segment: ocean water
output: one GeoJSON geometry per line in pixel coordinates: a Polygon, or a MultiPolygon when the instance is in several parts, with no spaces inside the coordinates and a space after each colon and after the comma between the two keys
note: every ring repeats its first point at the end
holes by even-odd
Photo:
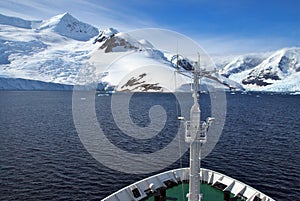
{"type": "MultiPolygon", "coordinates": [[[[0,91],[0,200],[100,200],[121,188],[148,176],[149,174],[140,175],[124,173],[109,169],[93,158],[86,150],[81,142],[74,125],[72,113],[72,92],[22,91],[0,91]]],[[[300,199],[300,96],[260,94],[258,98],[255,94],[249,95],[228,95],[226,121],[222,134],[215,148],[202,162],[203,167],[223,173],[250,185],[277,200],[292,201],[300,199]]],[[[169,118],[167,122],[171,125],[164,130],[165,135],[159,135],[150,141],[136,140],[123,134],[116,128],[110,113],[110,107],[111,97],[101,97],[95,96],[97,117],[103,126],[111,142],[128,152],[143,153],[154,152],[166,146],[172,139],[177,128],[173,118],[169,118]]],[[[131,116],[133,122],[141,127],[149,124],[148,110],[152,104],[159,104],[167,110],[167,117],[176,116],[178,112],[177,105],[172,94],[135,94],[131,105],[141,105],[141,107],[134,107],[131,116]]],[[[182,158],[182,164],[178,161],[164,170],[188,166],[188,151],[182,158]]],[[[209,97],[202,94],[202,100],[203,113],[209,115],[209,97]]]]}

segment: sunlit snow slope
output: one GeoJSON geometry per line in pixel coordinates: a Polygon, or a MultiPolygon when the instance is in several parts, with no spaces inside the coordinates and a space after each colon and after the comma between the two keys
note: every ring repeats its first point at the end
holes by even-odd
{"type": "MultiPolygon", "coordinates": [[[[121,33],[112,27],[101,31],[86,23],[81,22],[68,13],[64,13],[53,17],[47,20],[31,21],[0,14],[0,90],[10,89],[31,90],[38,89],[55,90],[56,86],[59,90],[72,89],[71,85],[82,85],[97,86],[99,90],[140,91],[163,91],[186,90],[190,89],[191,78],[191,71],[195,62],[186,57],[181,57],[174,62],[173,58],[176,53],[157,49],[151,42],[144,39],[136,39],[128,33],[121,33]],[[55,83],[50,85],[46,83],[55,83]]],[[[218,71],[206,75],[201,82],[204,86],[200,90],[205,90],[205,85],[212,85],[218,88],[244,90],[289,92],[300,91],[299,81],[300,77],[299,57],[300,53],[299,48],[286,48],[273,53],[262,53],[233,57],[229,57],[225,60],[215,60],[218,71]]]]}
{"type": "Polygon", "coordinates": [[[220,71],[221,74],[239,83],[241,83],[244,88],[251,91],[262,91],[285,92],[289,92],[300,91],[300,48],[287,48],[279,50],[267,56],[265,53],[265,55],[261,54],[241,56],[237,58],[228,64],[222,69],[220,71]]]}

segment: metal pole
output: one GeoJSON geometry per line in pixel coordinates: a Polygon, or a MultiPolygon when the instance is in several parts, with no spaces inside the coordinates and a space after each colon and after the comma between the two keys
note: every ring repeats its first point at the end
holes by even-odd
{"type": "Polygon", "coordinates": [[[201,159],[200,152],[201,145],[200,138],[200,115],[201,113],[200,108],[198,102],[198,96],[199,74],[199,63],[197,63],[194,68],[194,88],[193,93],[194,103],[191,109],[190,114],[190,122],[191,120],[190,126],[191,132],[190,153],[190,168],[189,189],[188,200],[191,201],[201,201],[200,192],[200,157],[201,159]]]}

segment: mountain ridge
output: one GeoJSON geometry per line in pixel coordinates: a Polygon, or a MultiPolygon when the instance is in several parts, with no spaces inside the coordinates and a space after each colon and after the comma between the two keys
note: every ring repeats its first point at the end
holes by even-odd
{"type": "MultiPolygon", "coordinates": [[[[84,84],[83,82],[78,82],[78,74],[83,67],[87,71],[94,71],[94,67],[87,64],[93,52],[101,50],[100,54],[107,54],[121,52],[133,52],[132,56],[125,59],[125,62],[140,64],[149,62],[149,64],[160,65],[170,68],[170,72],[174,72],[174,63],[172,63],[172,55],[168,54],[157,49],[148,41],[143,39],[137,40],[126,33],[120,33],[117,29],[111,28],[101,31],[87,23],[81,22],[68,13],[64,13],[53,17],[47,20],[36,21],[24,20],[20,18],[11,17],[0,14],[0,27],[2,31],[0,34],[0,75],[3,79],[12,78],[17,78],[31,80],[33,79],[45,82],[69,85],[84,84]]],[[[300,86],[299,82],[300,78],[300,48],[295,47],[281,49],[272,53],[258,53],[238,56],[228,60],[226,63],[217,63],[218,71],[209,76],[214,79],[220,84],[232,89],[255,91],[268,91],[287,92],[300,91],[300,86]]],[[[132,67],[120,62],[119,64],[110,69],[102,69],[102,73],[98,74],[94,81],[103,82],[103,86],[107,84],[106,88],[111,88],[113,85],[109,83],[116,79],[113,75],[123,77],[127,74],[119,74],[121,73],[129,73],[132,67]]],[[[191,61],[187,58],[182,58],[178,61],[179,67],[183,70],[191,70],[191,61]]],[[[148,75],[158,76],[158,74],[149,71],[148,75]]],[[[143,82],[148,82],[150,79],[145,76],[143,82]]],[[[129,78],[139,78],[143,73],[129,78]]]]}
{"type": "Polygon", "coordinates": [[[96,36],[99,34],[99,30],[96,28],[86,23],[81,22],[75,18],[67,12],[66,13],[59,15],[53,17],[48,20],[42,21],[41,25],[36,29],[38,30],[51,29],[55,32],[63,36],[64,36],[77,40],[83,41],[87,41],[91,38],[96,36]]]}
{"type": "Polygon", "coordinates": [[[239,83],[241,83],[244,88],[251,91],[271,91],[275,92],[296,91],[300,91],[300,47],[291,47],[289,48],[284,48],[274,52],[268,56],[265,55],[258,60],[250,62],[247,62],[247,56],[242,56],[228,64],[222,69],[221,68],[220,73],[229,78],[239,83]]]}
{"type": "Polygon", "coordinates": [[[33,24],[39,23],[43,22],[41,20],[39,21],[35,21],[25,20],[21,18],[9,16],[4,15],[0,14],[0,24],[19,27],[20,28],[31,29],[33,28],[33,24]]]}

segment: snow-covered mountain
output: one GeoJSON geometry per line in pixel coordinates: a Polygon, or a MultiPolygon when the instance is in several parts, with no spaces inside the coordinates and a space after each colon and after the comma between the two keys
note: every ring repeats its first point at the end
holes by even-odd
{"type": "Polygon", "coordinates": [[[248,54],[250,55],[237,56],[237,57],[232,59],[232,61],[229,61],[226,65],[222,67],[220,71],[221,75],[222,75],[228,78],[229,77],[235,74],[238,74],[242,72],[253,68],[260,64],[266,57],[264,55],[260,54],[248,54]]]}
{"type": "MultiPolygon", "coordinates": [[[[186,76],[191,76],[189,72],[183,75],[177,75],[178,81],[176,87],[174,84],[174,75],[177,70],[174,66],[174,54],[156,49],[150,42],[144,39],[138,40],[127,33],[120,33],[112,27],[102,31],[85,23],[79,21],[68,13],[64,13],[47,20],[39,21],[30,21],[17,18],[0,15],[0,75],[1,89],[13,89],[13,83],[15,83],[15,89],[36,89],[45,88],[45,84],[41,87],[36,86],[43,83],[37,81],[59,84],[70,85],[81,85],[95,83],[99,83],[98,87],[106,90],[114,88],[123,91],[131,90],[144,91],[162,91],[169,90],[173,91],[178,88],[191,82],[191,79],[186,76]],[[113,62],[112,58],[118,56],[127,55],[113,62]],[[149,66],[146,68],[140,68],[145,66],[149,66]]],[[[179,70],[191,70],[192,65],[192,61],[182,56],[177,58],[179,70]]],[[[213,81],[208,81],[209,84],[215,83],[219,87],[228,88],[230,81],[225,84],[214,75],[210,75],[213,81]]],[[[57,85],[51,85],[51,89],[57,85]]],[[[64,89],[63,86],[58,89],[64,89]]]]}
{"type": "MultiPolygon", "coordinates": [[[[95,40],[96,44],[99,44],[99,48],[94,52],[90,62],[94,63],[97,67],[98,77],[102,84],[108,84],[103,88],[113,88],[119,91],[158,91],[162,92],[173,91],[190,91],[190,87],[193,67],[195,62],[185,56],[163,50],[158,49],[149,41],[145,39],[138,40],[128,33],[119,33],[110,29],[102,32],[95,40]]],[[[231,88],[243,89],[241,85],[224,77],[219,76],[217,73],[211,72],[207,72],[202,80],[202,85],[211,85],[217,88],[224,88],[229,90],[231,88]]],[[[207,87],[202,87],[203,90],[207,90],[207,87]]]]}
{"type": "MultiPolygon", "coordinates": [[[[175,53],[158,49],[149,41],[145,39],[138,39],[127,33],[121,33],[112,27],[101,31],[91,25],[81,22],[68,13],[64,13],[46,20],[38,21],[31,21],[18,18],[5,16],[0,14],[0,89],[47,89],[47,85],[50,89],[70,89],[70,85],[90,85],[96,83],[99,89],[106,90],[116,89],[122,91],[134,90],[139,91],[169,91],[189,89],[191,73],[194,63],[191,59],[175,53]],[[55,84],[48,85],[43,82],[55,84]]],[[[217,60],[223,62],[216,63],[220,70],[216,72],[206,74],[202,81],[203,85],[213,85],[219,88],[242,90],[244,88],[251,90],[286,91],[300,91],[299,82],[299,48],[282,49],[272,54],[254,54],[227,59],[217,60]]]]}
{"type": "Polygon", "coordinates": [[[68,13],[63,13],[65,14],[55,16],[48,20],[42,21],[42,23],[35,29],[38,31],[44,30],[46,29],[50,29],[59,34],[66,37],[81,41],[86,41],[94,37],[99,33],[98,29],[88,24],[81,22],[72,16],[68,13]]]}
{"type": "Polygon", "coordinates": [[[18,78],[64,84],[76,84],[75,79],[80,69],[85,66],[91,51],[96,47],[92,45],[93,38],[98,35],[98,29],[89,25],[80,22],[67,13],[63,14],[44,21],[28,21],[17,18],[5,16],[1,15],[0,22],[0,77],[9,78],[18,78]]]}
{"type": "Polygon", "coordinates": [[[222,69],[220,71],[221,74],[239,83],[241,83],[244,88],[251,91],[264,91],[283,92],[287,92],[300,91],[300,48],[285,48],[277,51],[273,53],[241,56],[237,58],[228,64],[222,69]]]}

